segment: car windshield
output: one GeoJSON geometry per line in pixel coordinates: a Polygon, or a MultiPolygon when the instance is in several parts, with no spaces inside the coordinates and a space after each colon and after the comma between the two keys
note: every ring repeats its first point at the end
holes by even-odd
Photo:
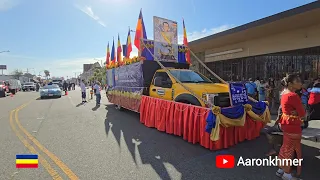
{"type": "Polygon", "coordinates": [[[52,85],[47,85],[42,88],[43,89],[59,89],[59,86],[54,84],[52,85]]]}
{"type": "Polygon", "coordinates": [[[34,85],[34,83],[24,83],[24,85],[34,85]]]}
{"type": "Polygon", "coordinates": [[[212,83],[212,81],[211,81],[202,75],[193,71],[189,70],[170,70],[170,71],[172,74],[174,76],[183,83],[212,83]]]}

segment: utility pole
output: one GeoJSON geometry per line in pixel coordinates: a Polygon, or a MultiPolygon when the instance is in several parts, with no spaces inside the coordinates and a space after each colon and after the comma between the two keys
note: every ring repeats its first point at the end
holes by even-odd
{"type": "Polygon", "coordinates": [[[35,73],[35,69],[33,68],[27,68],[26,74],[27,73],[29,73],[29,70],[34,70],[34,74],[35,73]]]}

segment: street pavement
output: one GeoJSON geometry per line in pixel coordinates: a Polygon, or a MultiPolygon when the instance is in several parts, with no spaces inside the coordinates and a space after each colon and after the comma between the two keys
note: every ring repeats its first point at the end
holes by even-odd
{"type": "MultiPolygon", "coordinates": [[[[38,92],[20,92],[13,97],[0,98],[0,148],[1,152],[0,163],[0,179],[34,180],[61,179],[107,180],[132,179],[187,179],[242,180],[267,180],[280,179],[275,176],[276,167],[236,167],[232,169],[217,169],[215,163],[215,157],[219,154],[234,154],[237,160],[240,156],[246,158],[265,158],[265,154],[268,150],[266,138],[262,136],[254,140],[241,143],[231,148],[219,151],[210,151],[198,145],[194,145],[185,141],[180,137],[169,135],[152,128],[148,128],[139,122],[139,114],[125,110],[121,111],[116,110],[112,104],[108,103],[105,94],[102,94],[102,103],[100,107],[96,107],[93,99],[82,106],[80,89],[70,91],[68,96],[55,99],[39,99],[38,92]],[[15,154],[29,154],[39,154],[39,169],[15,169],[15,154]]],[[[303,141],[303,179],[308,180],[320,180],[320,175],[319,167],[320,163],[320,143],[308,141],[303,141]]]]}

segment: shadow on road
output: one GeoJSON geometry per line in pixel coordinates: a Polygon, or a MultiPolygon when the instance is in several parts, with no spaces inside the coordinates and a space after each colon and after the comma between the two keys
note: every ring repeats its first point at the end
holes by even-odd
{"type": "MultiPolygon", "coordinates": [[[[137,165],[137,159],[141,159],[142,164],[150,164],[151,166],[161,179],[171,179],[172,173],[177,174],[177,170],[180,174],[182,179],[213,179],[217,180],[230,179],[241,179],[252,180],[261,179],[269,180],[278,179],[275,175],[276,167],[237,167],[231,170],[221,169],[216,168],[215,161],[216,154],[233,154],[237,159],[241,156],[244,158],[268,158],[264,155],[268,152],[268,147],[266,138],[263,135],[255,140],[242,142],[231,148],[218,151],[211,151],[200,146],[189,143],[185,141],[180,137],[164,133],[152,128],[148,128],[139,122],[139,114],[131,111],[125,110],[121,113],[113,107],[115,105],[106,105],[107,112],[105,122],[105,129],[107,137],[111,131],[116,139],[119,147],[127,147],[131,154],[133,160],[137,165]],[[124,140],[125,146],[119,143],[124,140]],[[141,157],[136,157],[137,153],[141,157]]],[[[320,164],[320,160],[315,157],[319,154],[319,149],[303,145],[304,162],[303,169],[303,179],[315,180],[320,176],[320,172],[316,167],[320,164]]]]}
{"type": "Polygon", "coordinates": [[[76,107],[79,107],[85,104],[81,102],[82,103],[77,104],[76,107]]]}
{"type": "Polygon", "coordinates": [[[35,100],[46,100],[55,99],[59,99],[61,97],[51,97],[41,98],[39,97],[35,100]]]}
{"type": "Polygon", "coordinates": [[[92,111],[95,111],[100,108],[100,105],[96,105],[96,106],[92,108],[92,111]]]}

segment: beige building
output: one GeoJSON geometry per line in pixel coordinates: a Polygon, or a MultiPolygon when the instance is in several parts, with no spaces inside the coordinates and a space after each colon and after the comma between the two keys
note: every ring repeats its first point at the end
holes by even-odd
{"type": "MultiPolygon", "coordinates": [[[[320,1],[312,3],[273,15],[241,26],[194,41],[189,43],[191,50],[203,61],[207,64],[207,66],[224,79],[230,81],[238,81],[246,79],[259,77],[265,79],[270,77],[281,78],[287,73],[299,73],[305,79],[314,78],[320,74],[320,1]]],[[[206,70],[199,66],[193,58],[193,62],[202,73],[207,74],[206,70]]]]}

